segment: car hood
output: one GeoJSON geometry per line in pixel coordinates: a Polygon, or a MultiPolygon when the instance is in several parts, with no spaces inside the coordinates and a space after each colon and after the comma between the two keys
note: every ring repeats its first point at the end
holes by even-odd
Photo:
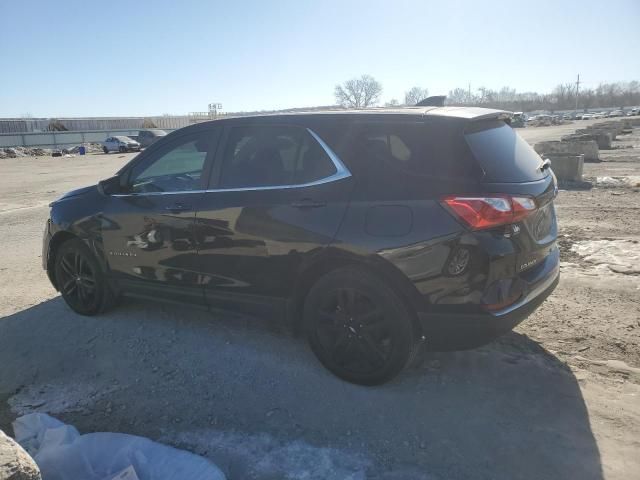
{"type": "Polygon", "coordinates": [[[54,203],[71,198],[80,196],[88,194],[97,191],[97,185],[89,186],[73,190],[66,193],[62,196],[54,201],[51,205],[54,203]]]}

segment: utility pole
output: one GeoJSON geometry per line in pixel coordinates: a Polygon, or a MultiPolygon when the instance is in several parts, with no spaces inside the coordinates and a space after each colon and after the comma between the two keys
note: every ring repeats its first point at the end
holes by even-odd
{"type": "Polygon", "coordinates": [[[577,114],[578,107],[579,93],[580,77],[578,73],[577,77],[576,86],[576,96],[575,111],[577,114]]]}
{"type": "Polygon", "coordinates": [[[471,87],[469,82],[468,87],[468,97],[467,101],[470,105],[471,101],[471,87]]]}

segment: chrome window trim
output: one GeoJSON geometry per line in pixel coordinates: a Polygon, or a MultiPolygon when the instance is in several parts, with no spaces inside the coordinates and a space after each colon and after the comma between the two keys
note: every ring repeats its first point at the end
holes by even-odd
{"type": "Polygon", "coordinates": [[[223,189],[204,189],[183,191],[163,192],[153,192],[122,194],[113,194],[112,197],[136,197],[145,196],[168,195],[184,194],[207,193],[238,192],[301,188],[306,188],[333,182],[347,178],[352,176],[352,174],[338,156],[315,132],[306,127],[307,132],[314,138],[323,149],[330,159],[336,168],[336,172],[329,176],[315,181],[301,184],[252,187],[222,188],[223,189]]]}

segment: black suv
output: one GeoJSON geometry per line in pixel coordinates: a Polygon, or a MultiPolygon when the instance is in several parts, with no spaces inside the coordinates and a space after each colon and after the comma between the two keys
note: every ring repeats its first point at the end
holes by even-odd
{"type": "Polygon", "coordinates": [[[557,193],[556,180],[548,165],[515,133],[505,112],[476,108],[414,107],[408,108],[228,118],[193,125],[171,133],[134,158],[113,177],[93,186],[70,192],[52,204],[44,240],[42,261],[52,283],[73,310],[89,316],[106,310],[122,295],[185,303],[213,309],[229,309],[263,317],[273,314],[286,319],[294,331],[304,331],[319,361],[340,378],[363,384],[380,384],[399,374],[422,346],[434,351],[476,347],[515,327],[553,291],[559,279],[559,254],[556,245],[557,228],[553,200],[557,193]]]}

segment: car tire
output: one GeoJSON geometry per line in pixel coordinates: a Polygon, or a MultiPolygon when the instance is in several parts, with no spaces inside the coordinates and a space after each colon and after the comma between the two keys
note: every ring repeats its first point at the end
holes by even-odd
{"type": "Polygon", "coordinates": [[[115,305],[116,299],[96,258],[87,246],[80,239],[73,239],[65,242],[57,250],[54,262],[54,272],[57,286],[64,300],[73,311],[82,315],[92,316],[105,311],[115,305]]]}
{"type": "Polygon", "coordinates": [[[127,152],[127,148],[122,146],[119,147],[119,152],[121,153],[125,153],[127,152]]]}
{"type": "Polygon", "coordinates": [[[308,342],[319,361],[336,376],[349,382],[362,385],[378,385],[389,381],[401,372],[413,359],[419,348],[418,336],[414,328],[413,316],[406,304],[387,282],[368,272],[357,268],[346,268],[330,272],[319,279],[310,290],[304,301],[304,319],[308,342]]]}
{"type": "Polygon", "coordinates": [[[103,146],[103,152],[106,154],[110,153],[109,152],[108,148],[105,146],[103,146]]]}

